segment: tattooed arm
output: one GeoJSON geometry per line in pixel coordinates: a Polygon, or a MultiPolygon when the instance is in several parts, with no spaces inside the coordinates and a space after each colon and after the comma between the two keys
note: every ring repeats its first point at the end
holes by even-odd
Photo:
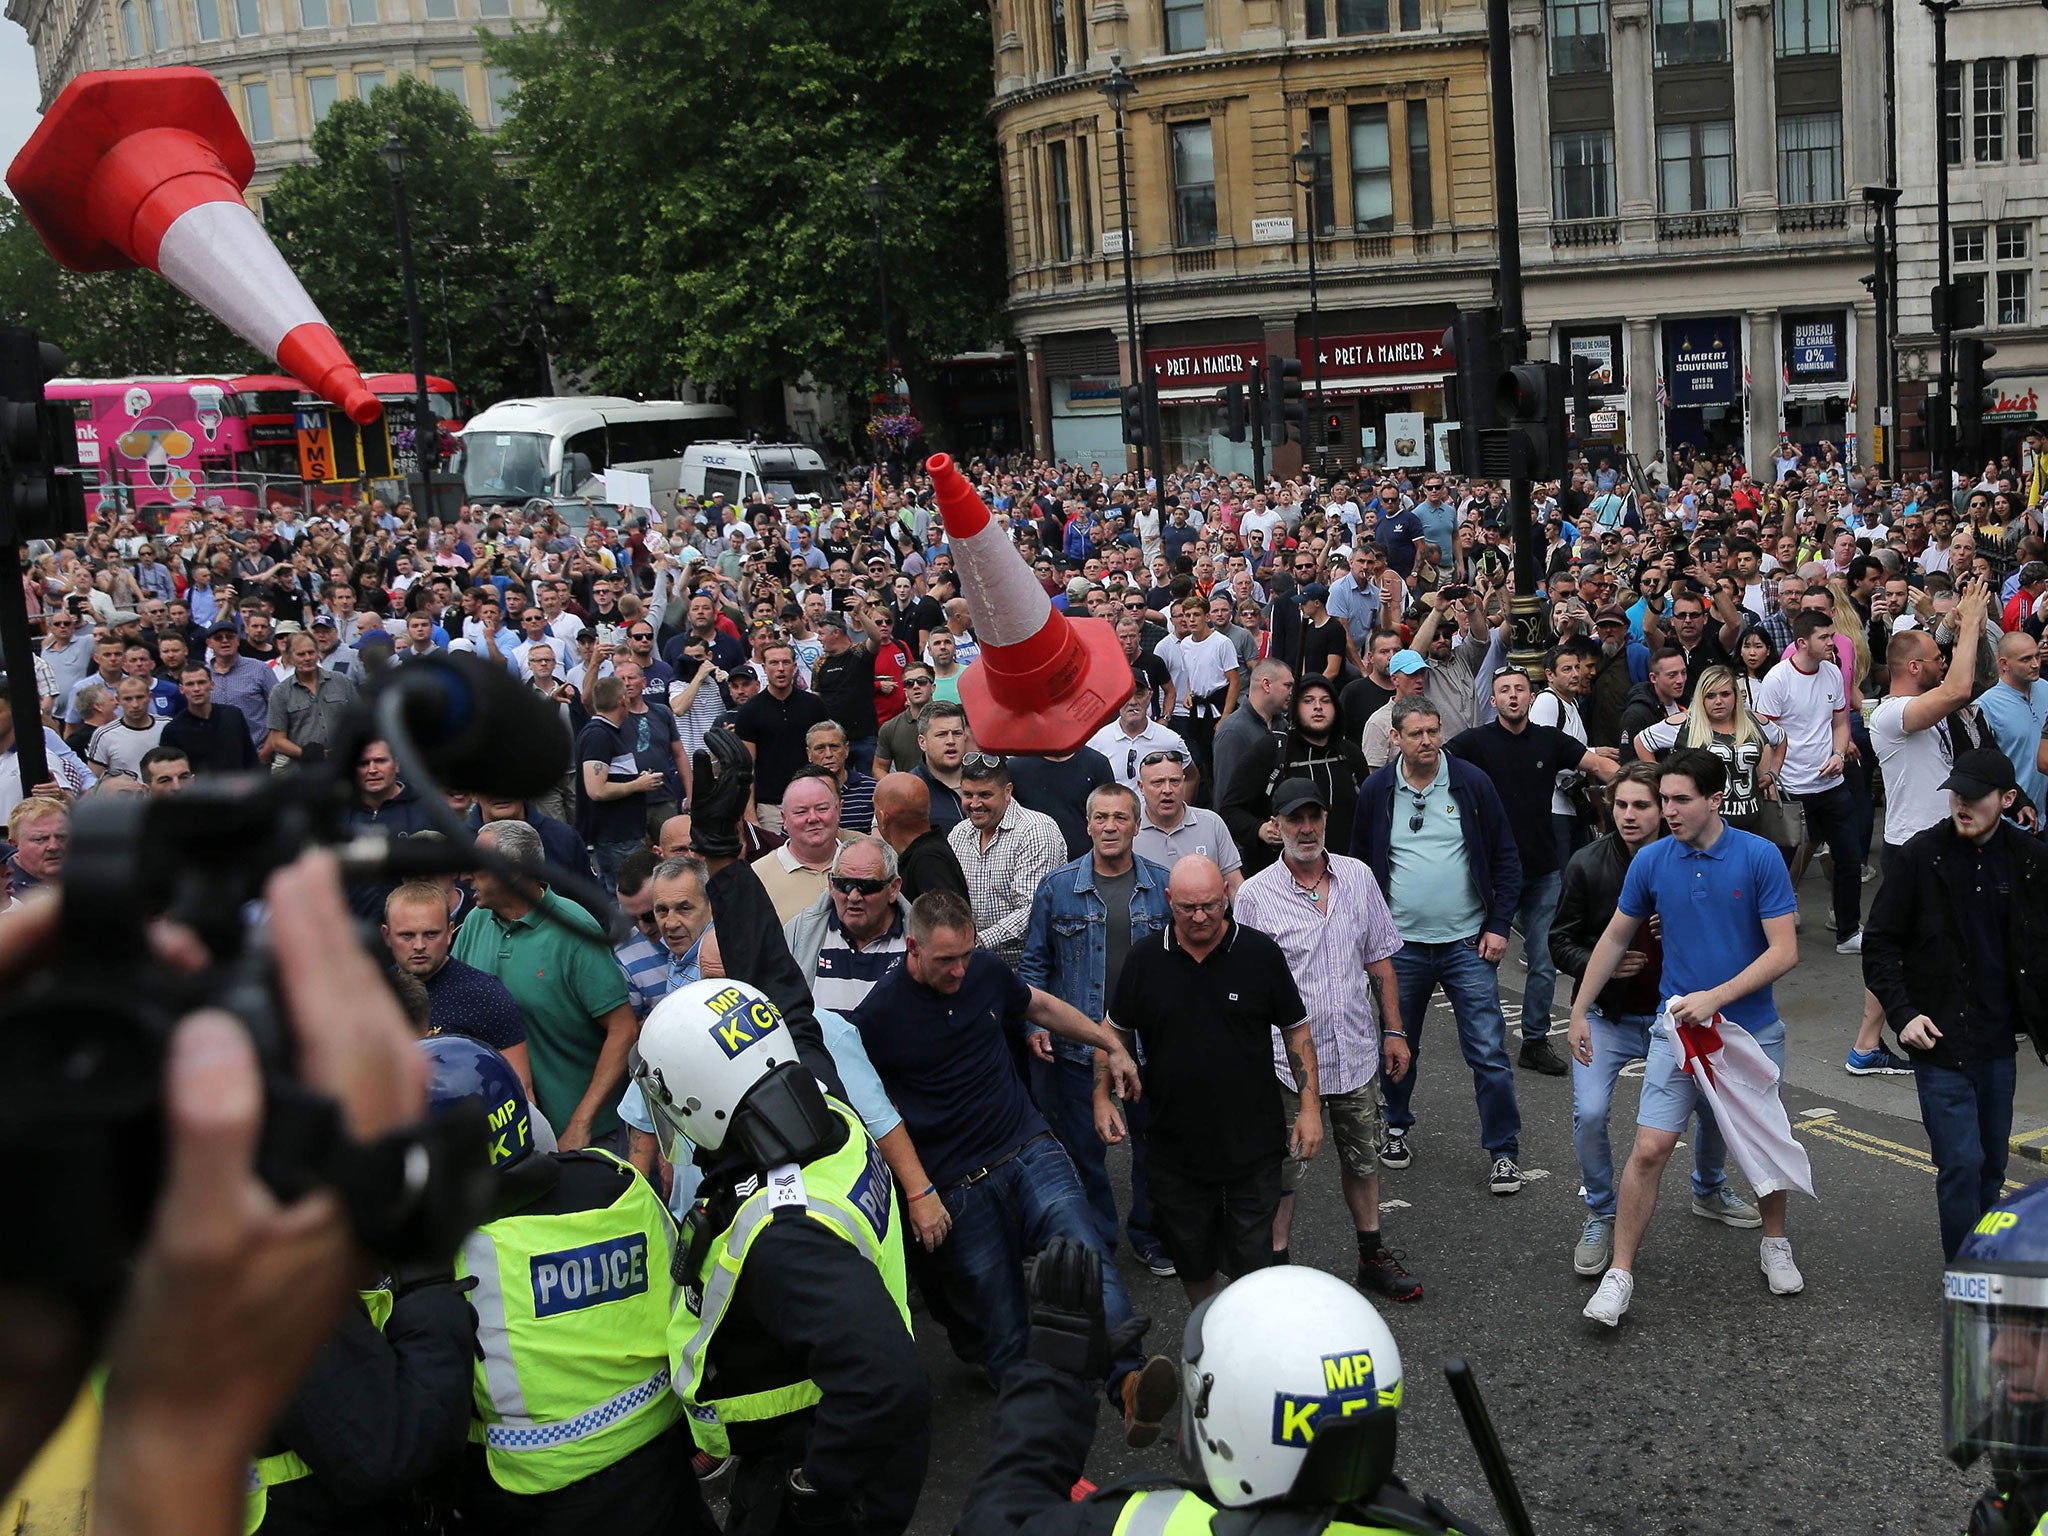
{"type": "Polygon", "coordinates": [[[1320,1148],[1323,1138],[1316,1054],[1308,1022],[1304,1021],[1281,1031],[1290,1069],[1300,1098],[1300,1108],[1289,1147],[1290,1156],[1301,1161],[1312,1160],[1320,1148]]]}

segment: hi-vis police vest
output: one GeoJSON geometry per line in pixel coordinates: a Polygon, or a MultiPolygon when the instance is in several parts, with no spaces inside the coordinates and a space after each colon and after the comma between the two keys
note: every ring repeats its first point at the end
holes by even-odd
{"type": "MultiPolygon", "coordinates": [[[[1110,1536],[1211,1536],[1211,1519],[1218,1511],[1202,1494],[1188,1489],[1169,1489],[1134,1492],[1125,1497],[1110,1536]]],[[[1374,1508],[1368,1512],[1370,1525],[1335,1519],[1323,1528],[1324,1536],[1456,1536],[1456,1529],[1431,1516],[1418,1502],[1412,1511],[1374,1508]]]]}
{"type": "Polygon", "coordinates": [[[456,1265],[456,1278],[477,1277],[472,1294],[482,1357],[475,1371],[472,1442],[484,1444],[489,1471],[499,1487],[518,1495],[559,1490],[605,1468],[645,1445],[677,1420],[682,1408],[670,1392],[666,1332],[675,1294],[671,1277],[673,1231],[667,1210],[647,1182],[635,1176],[610,1208],[554,1215],[512,1215],[484,1224],[466,1239],[456,1265]]]}
{"type": "Polygon", "coordinates": [[[846,1241],[876,1267],[906,1327],[910,1330],[901,1229],[894,1222],[893,1179],[886,1161],[852,1109],[830,1097],[826,1101],[850,1131],[839,1150],[805,1164],[768,1170],[759,1189],[741,1203],[730,1225],[711,1245],[704,1271],[685,1290],[670,1324],[670,1346],[675,1378],[697,1447],[714,1455],[729,1454],[728,1424],[776,1419],[819,1403],[823,1394],[812,1380],[730,1384],[743,1389],[706,1399],[704,1378],[714,1339],[734,1295],[752,1245],[781,1209],[795,1209],[846,1241]]]}
{"type": "MultiPolygon", "coordinates": [[[[268,1488],[312,1475],[311,1469],[297,1453],[287,1450],[273,1455],[259,1458],[252,1463],[246,1487],[244,1533],[255,1533],[267,1518],[268,1488]]],[[[387,1326],[395,1299],[388,1289],[360,1292],[361,1300],[373,1324],[381,1333],[387,1326]]]]}

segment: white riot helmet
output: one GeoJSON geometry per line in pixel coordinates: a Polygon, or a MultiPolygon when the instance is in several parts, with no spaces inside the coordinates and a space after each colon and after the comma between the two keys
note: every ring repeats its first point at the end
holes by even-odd
{"type": "Polygon", "coordinates": [[[1391,1332],[1369,1301],[1334,1275],[1303,1267],[1278,1266],[1249,1274],[1195,1308],[1186,1326],[1182,1354],[1180,1458],[1185,1472],[1206,1484],[1217,1506],[1238,1507],[1269,1501],[1327,1506],[1368,1500],[1392,1472],[1403,1383],[1401,1356],[1391,1332]]]}
{"type": "Polygon", "coordinates": [[[663,1153],[671,1162],[690,1160],[686,1148],[679,1160],[674,1150],[678,1135],[713,1153],[732,1147],[762,1167],[809,1160],[829,1136],[835,1122],[816,1081],[800,1061],[795,1042],[778,1008],[764,993],[743,982],[715,979],[692,982],[666,995],[649,1014],[641,1030],[631,1076],[641,1089],[663,1153]]]}

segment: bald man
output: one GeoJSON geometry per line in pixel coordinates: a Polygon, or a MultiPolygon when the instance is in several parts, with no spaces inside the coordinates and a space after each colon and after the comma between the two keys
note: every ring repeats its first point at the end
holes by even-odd
{"type": "Polygon", "coordinates": [[[897,852],[904,900],[909,903],[930,890],[946,890],[967,899],[969,893],[963,871],[943,831],[934,828],[930,819],[930,793],[928,783],[912,773],[898,771],[883,776],[876,785],[873,799],[876,831],[897,852]]]}
{"type": "Polygon", "coordinates": [[[1997,745],[2011,761],[2020,788],[2038,808],[2048,792],[2048,776],[2044,776],[2039,761],[2044,731],[2048,731],[2048,683],[2042,682],[2039,642],[2022,630],[2002,635],[1996,649],[1997,682],[1975,701],[1997,745]]]}

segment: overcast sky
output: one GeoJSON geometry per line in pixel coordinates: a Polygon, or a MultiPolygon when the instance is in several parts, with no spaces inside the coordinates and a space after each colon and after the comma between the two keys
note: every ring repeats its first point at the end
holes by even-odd
{"type": "Polygon", "coordinates": [[[10,164],[21,146],[32,132],[38,119],[37,104],[39,93],[33,53],[25,33],[20,26],[10,21],[0,20],[0,168],[10,164]]]}

